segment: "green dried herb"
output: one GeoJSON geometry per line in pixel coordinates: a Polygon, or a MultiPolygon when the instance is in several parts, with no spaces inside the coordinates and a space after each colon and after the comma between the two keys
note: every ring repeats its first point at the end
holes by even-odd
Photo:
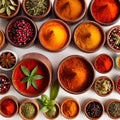
{"type": "Polygon", "coordinates": [[[115,40],[115,44],[118,45],[120,45],[120,36],[118,34],[114,34],[114,38],[113,39],[115,40]]]}
{"type": "Polygon", "coordinates": [[[0,14],[6,13],[9,17],[12,13],[12,11],[15,11],[16,9],[17,4],[16,4],[14,0],[1,0],[0,3],[0,14]]]}
{"type": "Polygon", "coordinates": [[[47,0],[26,0],[26,9],[28,13],[32,15],[37,16],[44,14],[47,10],[49,5],[49,1],[47,0]]]}
{"type": "Polygon", "coordinates": [[[43,76],[41,75],[36,75],[36,74],[38,67],[36,66],[31,72],[28,70],[29,69],[24,66],[21,66],[21,69],[25,76],[26,74],[26,77],[21,81],[23,82],[27,82],[27,90],[31,85],[36,89],[38,89],[38,86],[36,84],[36,80],[39,80],[43,78],[43,76]]]}

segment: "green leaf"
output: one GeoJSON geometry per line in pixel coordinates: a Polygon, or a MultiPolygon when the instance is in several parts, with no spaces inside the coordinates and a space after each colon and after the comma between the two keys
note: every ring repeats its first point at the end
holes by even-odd
{"type": "Polygon", "coordinates": [[[33,79],[32,81],[32,86],[36,89],[38,89],[38,86],[37,86],[35,81],[33,79]]]}
{"type": "Polygon", "coordinates": [[[49,110],[46,114],[50,117],[52,118],[56,116],[57,112],[57,108],[54,106],[53,105],[52,109],[49,110]]]}
{"type": "Polygon", "coordinates": [[[31,75],[30,74],[30,71],[28,70],[29,69],[24,66],[21,66],[21,69],[23,73],[27,76],[31,75]]]}
{"type": "Polygon", "coordinates": [[[30,75],[32,76],[36,74],[38,67],[37,65],[32,71],[30,75]]]}
{"type": "Polygon", "coordinates": [[[26,77],[21,81],[23,82],[27,82],[29,78],[27,77],[26,77]]]}
{"type": "Polygon", "coordinates": [[[49,111],[48,107],[46,106],[45,106],[41,108],[41,112],[45,113],[49,111]]]}
{"type": "Polygon", "coordinates": [[[56,102],[54,101],[56,100],[50,100],[49,104],[50,106],[54,106],[56,102]]]}
{"type": "Polygon", "coordinates": [[[6,7],[6,12],[9,17],[11,14],[11,9],[10,11],[9,7],[6,7]]]}
{"type": "Polygon", "coordinates": [[[44,94],[42,94],[41,97],[42,101],[50,100],[48,96],[44,94]]]}
{"type": "Polygon", "coordinates": [[[13,6],[17,6],[17,4],[15,4],[14,0],[10,0],[10,1],[13,6]]]}
{"type": "Polygon", "coordinates": [[[31,85],[31,80],[29,78],[27,84],[27,90],[31,85]]]}
{"type": "Polygon", "coordinates": [[[6,1],[7,0],[2,0],[2,5],[4,6],[6,1]]]}
{"type": "Polygon", "coordinates": [[[0,13],[4,13],[5,12],[5,8],[1,8],[0,11],[0,13]]]}
{"type": "Polygon", "coordinates": [[[15,7],[10,5],[8,6],[11,10],[15,10],[15,7]]]}
{"type": "Polygon", "coordinates": [[[41,75],[37,75],[33,76],[33,79],[40,79],[45,78],[41,75]]]}
{"type": "Polygon", "coordinates": [[[58,94],[60,86],[59,88],[59,85],[58,80],[55,80],[52,86],[51,85],[50,94],[50,98],[51,100],[55,100],[58,94]]]}

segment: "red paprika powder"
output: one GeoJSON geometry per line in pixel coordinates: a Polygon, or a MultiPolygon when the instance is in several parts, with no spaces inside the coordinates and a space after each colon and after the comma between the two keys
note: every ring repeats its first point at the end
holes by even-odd
{"type": "Polygon", "coordinates": [[[95,61],[95,66],[97,71],[101,73],[105,73],[111,70],[113,66],[113,61],[111,57],[106,54],[102,54],[98,56],[95,61]]]}
{"type": "Polygon", "coordinates": [[[9,99],[4,99],[6,100],[2,101],[1,105],[1,109],[2,113],[8,116],[12,116],[16,111],[17,106],[16,105],[14,101],[8,98],[9,99]]]}
{"type": "Polygon", "coordinates": [[[99,21],[100,22],[104,23],[108,23],[112,22],[119,16],[120,8],[119,3],[118,5],[118,0],[94,0],[93,4],[92,5],[92,13],[95,19],[99,21]]]}

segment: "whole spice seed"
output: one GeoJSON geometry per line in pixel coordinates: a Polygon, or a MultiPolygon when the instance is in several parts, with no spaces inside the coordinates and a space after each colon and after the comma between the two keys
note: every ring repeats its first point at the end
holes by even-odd
{"type": "Polygon", "coordinates": [[[108,110],[111,116],[116,118],[120,117],[120,102],[115,101],[117,102],[112,102],[109,107],[108,110]]]}
{"type": "Polygon", "coordinates": [[[5,93],[9,90],[10,86],[10,81],[6,76],[2,75],[0,75],[0,94],[4,94],[5,93]]]}
{"type": "Polygon", "coordinates": [[[32,15],[38,16],[43,14],[46,13],[49,5],[49,0],[26,0],[26,9],[29,14],[32,15]]]}
{"type": "Polygon", "coordinates": [[[10,39],[13,43],[17,45],[22,45],[20,46],[25,45],[31,42],[34,37],[34,31],[35,33],[33,25],[30,25],[32,24],[28,21],[24,19],[18,19],[20,20],[16,20],[13,24],[12,23],[8,29],[8,34],[10,39]]]}
{"type": "Polygon", "coordinates": [[[7,69],[11,68],[15,65],[16,61],[16,59],[14,55],[10,52],[3,52],[0,56],[0,66],[3,68],[7,68],[7,69]]]}
{"type": "Polygon", "coordinates": [[[86,111],[89,117],[94,118],[98,118],[102,115],[103,109],[100,103],[96,102],[91,102],[87,105],[86,110],[86,111]]]}

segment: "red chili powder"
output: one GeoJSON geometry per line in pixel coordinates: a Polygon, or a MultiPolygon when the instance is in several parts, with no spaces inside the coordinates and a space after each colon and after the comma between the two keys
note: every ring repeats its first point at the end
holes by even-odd
{"type": "Polygon", "coordinates": [[[95,65],[97,70],[102,73],[108,72],[112,67],[113,66],[113,62],[111,58],[107,55],[101,55],[99,56],[98,56],[96,60],[96,64],[95,65]]]}
{"type": "Polygon", "coordinates": [[[19,65],[14,71],[13,78],[13,80],[12,80],[17,90],[20,91],[21,94],[28,95],[33,95],[33,96],[40,93],[41,92],[48,86],[49,80],[49,73],[46,67],[45,66],[45,65],[38,61],[33,59],[28,59],[30,60],[25,59],[27,60],[22,61],[19,65]],[[27,83],[25,82],[21,82],[24,77],[26,77],[21,70],[21,66],[25,66],[26,67],[31,71],[37,66],[38,66],[38,69],[36,73],[37,74],[44,76],[44,78],[39,80],[36,80],[36,83],[38,87],[38,89],[36,89],[31,85],[27,90],[27,83]]]}
{"type": "Polygon", "coordinates": [[[14,101],[10,99],[5,99],[1,104],[1,111],[6,115],[11,116],[15,113],[16,109],[16,105],[14,101]]]}
{"type": "Polygon", "coordinates": [[[119,93],[120,93],[120,78],[119,78],[116,83],[116,88],[119,93]]]}

